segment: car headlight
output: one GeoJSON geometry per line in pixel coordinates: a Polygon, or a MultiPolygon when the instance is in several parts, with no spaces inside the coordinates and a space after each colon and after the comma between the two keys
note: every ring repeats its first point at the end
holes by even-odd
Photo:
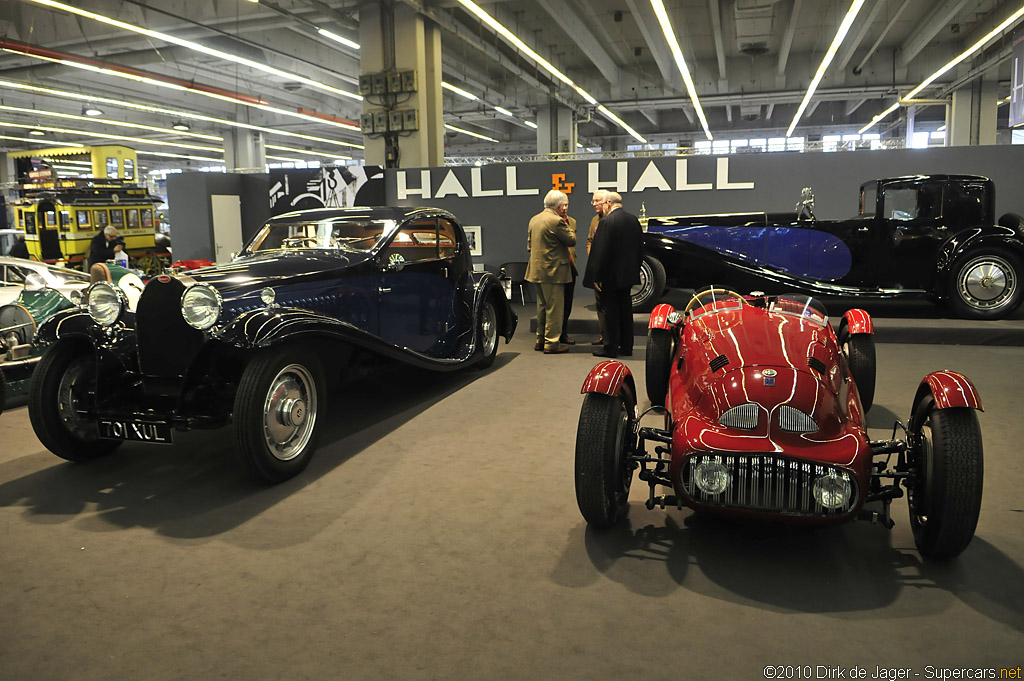
{"type": "Polygon", "coordinates": [[[107,282],[97,282],[90,286],[87,292],[87,305],[90,317],[98,324],[107,328],[117,322],[126,306],[124,295],[118,288],[107,282]]]}
{"type": "Polygon", "coordinates": [[[697,487],[706,494],[711,495],[720,494],[726,490],[731,481],[731,475],[726,465],[722,462],[721,457],[704,457],[693,467],[693,474],[697,487]]]}
{"type": "Polygon", "coordinates": [[[848,474],[844,472],[837,473],[833,471],[816,479],[812,486],[812,494],[816,502],[825,508],[832,509],[843,508],[848,505],[852,492],[852,486],[848,474]]]}
{"type": "Polygon", "coordinates": [[[202,330],[212,327],[217,321],[220,315],[222,307],[222,300],[218,291],[211,286],[204,284],[199,284],[188,288],[181,298],[182,316],[190,326],[202,330]]]}

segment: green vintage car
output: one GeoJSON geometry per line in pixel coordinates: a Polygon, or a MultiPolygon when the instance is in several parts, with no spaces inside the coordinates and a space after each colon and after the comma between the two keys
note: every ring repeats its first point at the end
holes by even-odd
{"type": "Polygon", "coordinates": [[[0,414],[5,408],[8,397],[26,393],[32,370],[42,355],[42,349],[33,343],[35,331],[39,323],[61,310],[74,307],[75,303],[56,290],[47,288],[38,290],[23,290],[15,302],[0,307],[0,414]]]}

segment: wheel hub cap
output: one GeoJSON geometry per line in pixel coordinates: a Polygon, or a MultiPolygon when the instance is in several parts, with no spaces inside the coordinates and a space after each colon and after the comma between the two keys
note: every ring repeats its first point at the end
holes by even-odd
{"type": "Polygon", "coordinates": [[[264,407],[264,435],[266,443],[272,455],[283,461],[292,459],[300,454],[312,435],[315,424],[317,404],[315,386],[312,376],[306,368],[296,364],[283,368],[270,384],[264,407]]]}
{"type": "Polygon", "coordinates": [[[978,309],[994,309],[1008,303],[1013,296],[1017,285],[1012,268],[1002,258],[995,256],[983,256],[967,264],[961,272],[959,282],[960,295],[965,302],[978,309]]]}
{"type": "Polygon", "coordinates": [[[282,401],[279,410],[279,420],[281,424],[288,426],[295,427],[301,425],[305,419],[306,411],[306,407],[305,402],[301,399],[288,398],[282,401]]]}

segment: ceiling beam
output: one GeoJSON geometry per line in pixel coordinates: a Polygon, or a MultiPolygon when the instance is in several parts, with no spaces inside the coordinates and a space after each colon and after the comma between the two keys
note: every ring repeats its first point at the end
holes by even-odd
{"type": "Polygon", "coordinates": [[[853,55],[874,23],[881,10],[886,4],[886,0],[874,0],[875,3],[866,19],[861,24],[860,29],[852,40],[845,41],[837,57],[836,72],[844,72],[853,55]]]}
{"type": "Polygon", "coordinates": [[[916,22],[915,28],[902,44],[897,63],[897,67],[906,67],[944,27],[951,23],[959,11],[966,5],[968,0],[946,0],[932,10],[923,21],[916,22]]]}
{"type": "Polygon", "coordinates": [[[850,116],[866,102],[869,101],[865,98],[857,100],[847,100],[845,111],[845,116],[850,116]]]}
{"type": "Polygon", "coordinates": [[[781,77],[785,76],[787,64],[796,30],[798,18],[803,0],[792,0],[790,16],[779,50],[779,58],[777,68],[777,76],[781,77]]]}
{"type": "Polygon", "coordinates": [[[867,52],[859,64],[852,71],[854,75],[860,75],[864,67],[871,57],[875,53],[908,5],[911,0],[903,0],[900,6],[892,16],[885,27],[872,46],[867,52]]]}
{"type": "Polygon", "coordinates": [[[602,42],[591,32],[587,25],[577,14],[574,9],[562,0],[537,0],[541,6],[562,29],[579,47],[583,53],[597,68],[608,82],[613,85],[618,85],[621,75],[620,69],[605,49],[602,42]]]}
{"type": "Polygon", "coordinates": [[[724,47],[724,38],[722,28],[721,13],[721,9],[719,0],[709,0],[709,12],[719,71],[719,79],[723,81],[727,80],[726,61],[724,47]]]}
{"type": "Polygon", "coordinates": [[[662,77],[663,82],[670,83],[681,82],[681,75],[674,73],[674,63],[660,27],[648,2],[640,4],[635,0],[626,0],[627,5],[657,65],[662,77]]]}

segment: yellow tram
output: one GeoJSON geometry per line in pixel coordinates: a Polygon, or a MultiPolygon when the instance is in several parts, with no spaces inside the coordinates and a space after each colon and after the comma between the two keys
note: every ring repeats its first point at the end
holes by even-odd
{"type": "Polygon", "coordinates": [[[158,249],[155,238],[159,227],[157,207],[163,201],[134,183],[135,151],[122,147],[93,147],[87,148],[48,149],[11,153],[19,167],[19,177],[29,180],[19,186],[20,198],[13,204],[17,229],[23,231],[31,258],[47,262],[61,262],[69,266],[85,269],[92,238],[109,225],[115,227],[125,241],[126,250],[136,268],[151,273],[160,271],[162,260],[170,261],[165,248],[158,249]],[[93,178],[61,178],[47,167],[36,169],[17,159],[63,158],[69,156],[92,156],[93,178]]]}

